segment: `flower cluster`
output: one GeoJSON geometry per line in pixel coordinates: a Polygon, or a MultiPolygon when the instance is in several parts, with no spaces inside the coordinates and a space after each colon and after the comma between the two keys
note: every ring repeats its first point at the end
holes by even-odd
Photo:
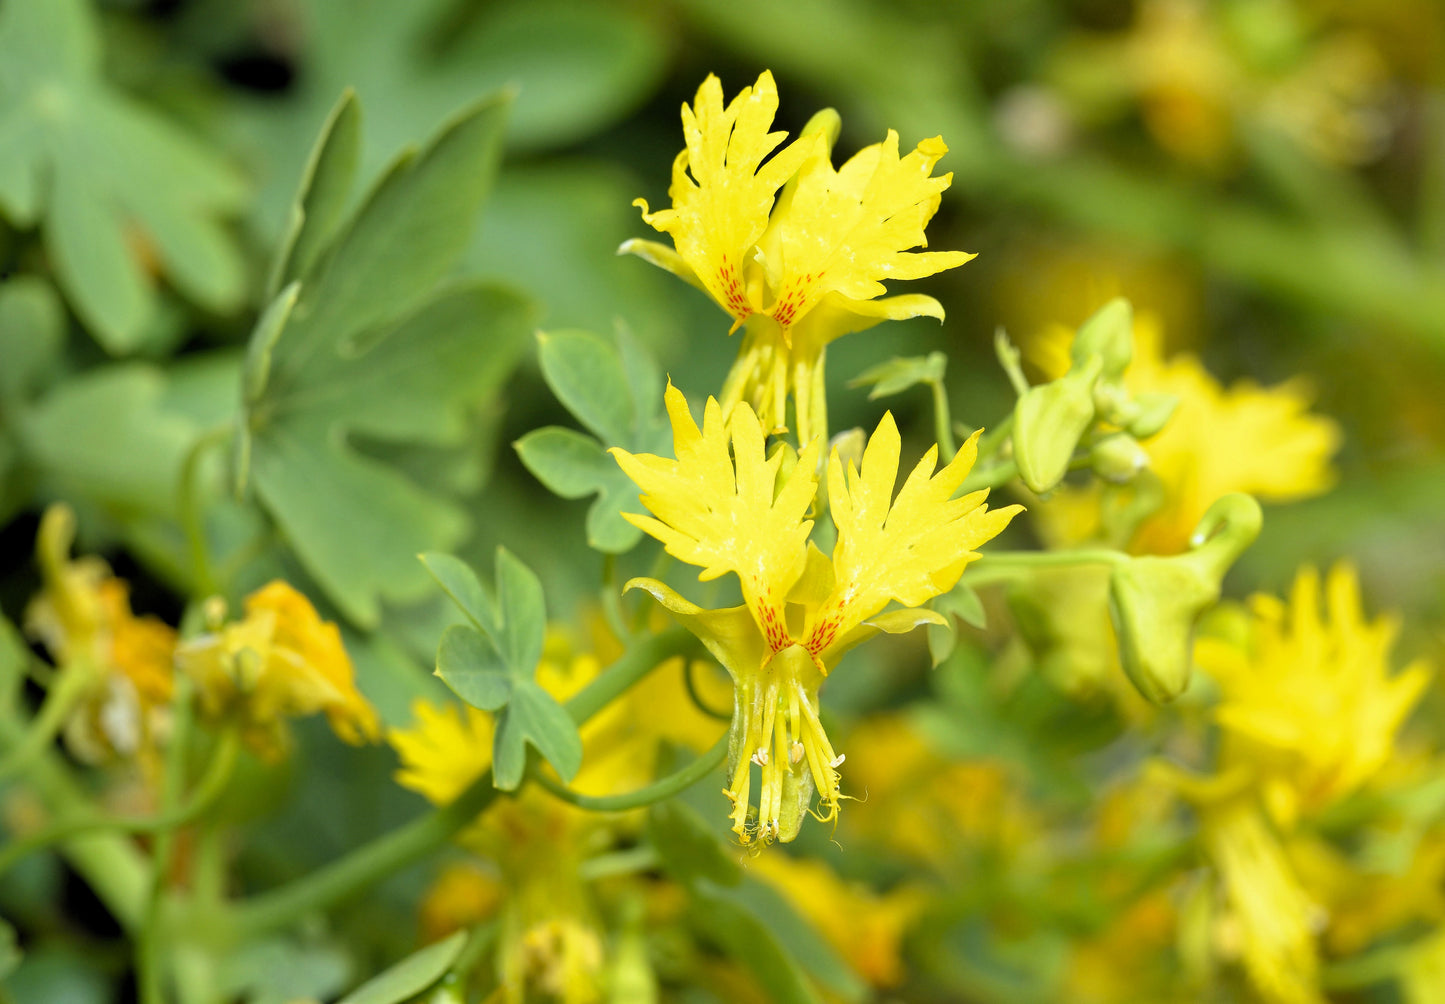
{"type": "Polygon", "coordinates": [[[710,75],[682,111],[686,147],[674,160],[669,208],[653,211],[639,198],[645,222],[673,238],[674,247],[640,239],[628,240],[622,247],[702,288],[733,318],[732,331],[746,325],[745,343],[720,397],[725,411],[746,400],[769,432],[787,426],[787,400],[794,400],[798,443],[828,434],[823,379],[825,349],[832,340],[889,319],[926,316],[944,318],[938,300],[920,293],[886,297],[883,281],[917,279],[964,264],[974,255],[958,251],[920,252],[911,249],[926,246],[925,230],[953,176],[931,174],[948,149],[940,137],[929,138],[901,157],[898,133],[889,131],[884,141],[861,150],[836,170],[831,163],[831,140],[836,133],[836,115],[822,113],[792,142],[778,150],[787,134],[769,131],[779,103],[773,76],[766,71],[724,107],[719,79],[710,75]]]}
{"type": "Polygon", "coordinates": [[[901,633],[942,618],[920,605],[953,587],[981,544],[998,534],[1022,506],[988,510],[985,490],[954,497],[974,463],[976,435],[936,474],[937,448],[931,446],[893,497],[902,446],[891,414],[885,414],[856,465],[844,466],[836,447],[827,460],[828,507],[837,535],[831,558],[809,541],[814,522],[806,518],[817,502],[820,441],[816,438],[793,457],[784,446],[765,452],[765,429],[746,401],[725,422],[721,406],[710,397],[700,431],[680,391],[669,385],[666,401],[674,432],[675,460],[614,450],[618,462],[644,493],[640,499],[653,516],[628,516],[680,560],[700,567],[702,581],[735,573],[745,601],[739,608],[701,609],[655,579],[633,579],[628,588],[644,588],[701,640],[732,675],[737,687],[731,751],[733,827],[740,839],[792,840],[816,788],[823,803],[822,819],[833,819],[838,811],[841,756],[834,751],[816,711],[818,688],[846,651],[879,632],[901,633]],[[750,819],[750,762],[762,768],[755,819],[750,819]],[[896,600],[902,608],[884,612],[896,600]]]}

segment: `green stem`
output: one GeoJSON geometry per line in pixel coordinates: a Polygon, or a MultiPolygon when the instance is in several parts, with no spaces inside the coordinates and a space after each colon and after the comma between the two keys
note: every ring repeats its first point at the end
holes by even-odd
{"type": "Polygon", "coordinates": [[[684,661],[683,675],[686,688],[691,699],[700,712],[708,716],[720,720],[730,721],[732,717],[731,711],[720,711],[709,707],[702,697],[697,687],[695,676],[695,662],[689,659],[684,661]]]}
{"type": "Polygon", "coordinates": [[[182,466],[177,487],[177,514],[187,542],[197,595],[209,596],[217,592],[217,585],[210,562],[198,480],[201,461],[209,450],[225,442],[233,433],[232,423],[228,421],[201,434],[186,453],[182,466]]]}
{"type": "Polygon", "coordinates": [[[361,846],[341,858],[288,885],[260,895],[231,908],[221,929],[237,942],[251,939],[286,925],[302,915],[325,908],[386,877],[440,847],[491,805],[500,793],[494,786],[489,771],[471,784],[456,800],[361,846]]]}
{"type": "Polygon", "coordinates": [[[1030,385],[1022,369],[1020,350],[1011,342],[1003,328],[999,327],[995,333],[994,345],[997,358],[1017,396],[1022,397],[1029,391],[1030,385]]]}
{"type": "Polygon", "coordinates": [[[1081,549],[1066,551],[1036,551],[986,552],[964,572],[961,580],[972,587],[1017,578],[1039,568],[1063,568],[1097,564],[1115,565],[1129,560],[1129,556],[1121,552],[1104,549],[1081,549]]]}
{"type": "Polygon", "coordinates": [[[76,661],[67,664],[55,679],[38,712],[11,750],[0,762],[0,782],[25,771],[34,759],[49,747],[66,722],[71,712],[94,683],[96,676],[92,666],[87,662],[76,661]]]}
{"type": "Polygon", "coordinates": [[[1320,975],[1321,986],[1328,991],[1357,991],[1398,977],[1410,964],[1412,956],[1419,946],[1416,942],[1402,945],[1392,945],[1349,959],[1331,963],[1323,966],[1320,975]]]}
{"type": "Polygon", "coordinates": [[[994,488],[1002,486],[1018,476],[1017,462],[1010,458],[977,467],[965,478],[959,491],[964,494],[986,488],[994,488]]]}
{"type": "Polygon", "coordinates": [[[678,771],[652,784],[628,793],[603,796],[589,796],[574,791],[540,771],[534,772],[531,779],[548,792],[561,800],[583,809],[601,812],[619,812],[643,807],[669,798],[690,787],[720,767],[726,758],[729,736],[725,733],[712,748],[678,771]]]}
{"type": "MultiPolygon", "coordinates": [[[[159,831],[154,842],[152,858],[152,876],[144,922],[139,936],[136,955],[138,995],[142,1004],[165,1004],[167,997],[165,989],[166,951],[166,934],[162,920],[167,880],[172,866],[175,830],[159,831]]],[[[160,796],[161,815],[173,815],[177,812],[184,784],[193,722],[192,685],[188,677],[177,677],[171,707],[173,720],[160,796]]]]}
{"type": "MultiPolygon", "coordinates": [[[[114,834],[96,834],[67,840],[61,847],[61,853],[101,900],[122,928],[132,932],[140,926],[149,872],[145,859],[131,840],[114,834]]],[[[58,820],[78,816],[88,818],[94,815],[93,804],[62,759],[51,750],[44,751],[28,765],[25,781],[58,820]]],[[[17,740],[22,733],[18,724],[8,717],[0,716],[0,745],[17,740]]]]}
{"type": "Polygon", "coordinates": [[[933,400],[937,441],[945,463],[951,460],[957,451],[956,441],[953,432],[950,407],[943,380],[930,381],[933,400]]]}
{"type": "MultiPolygon", "coordinates": [[[[221,940],[246,940],[283,926],[309,912],[321,910],[384,878],[443,845],[493,803],[499,794],[489,773],[477,779],[455,801],[375,839],[326,866],[276,890],[256,896],[225,911],[217,911],[212,936],[221,940]]],[[[691,651],[696,643],[683,629],[673,629],[638,645],[614,663],[565,705],[575,722],[580,725],[665,660],[691,651]]]]}
{"type": "Polygon", "coordinates": [[[692,653],[699,645],[688,632],[680,628],[672,628],[635,646],[568,701],[565,706],[575,723],[580,725],[669,658],[692,653]]]}
{"type": "Polygon", "coordinates": [[[221,737],[205,773],[187,802],[171,812],[145,817],[114,816],[104,814],[60,820],[41,830],[12,842],[0,850],[0,876],[22,859],[47,846],[98,831],[115,831],[132,835],[157,833],[180,828],[194,822],[212,805],[226,787],[234,767],[240,739],[234,730],[227,730],[221,737]]]}
{"type": "Polygon", "coordinates": [[[652,869],[658,866],[660,860],[655,848],[646,843],[628,849],[599,855],[583,861],[579,867],[578,874],[582,881],[589,882],[611,877],[634,874],[652,869]]]}
{"type": "Polygon", "coordinates": [[[603,555],[602,580],[600,595],[600,602],[604,616],[611,630],[618,639],[626,639],[630,633],[627,628],[621,605],[621,589],[617,579],[617,556],[609,553],[603,555]]]}

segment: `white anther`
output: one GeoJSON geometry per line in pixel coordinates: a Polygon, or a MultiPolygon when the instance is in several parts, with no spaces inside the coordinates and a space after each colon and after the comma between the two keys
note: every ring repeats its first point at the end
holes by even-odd
{"type": "Polygon", "coordinates": [[[790,746],[789,757],[790,763],[795,765],[801,762],[805,755],[805,748],[801,742],[795,742],[790,746]]]}
{"type": "Polygon", "coordinates": [[[838,754],[830,763],[830,767],[836,769],[845,762],[846,756],[845,754],[838,754]]]}
{"type": "Polygon", "coordinates": [[[760,766],[767,766],[769,762],[769,756],[766,748],[759,747],[750,758],[752,762],[760,766]]]}

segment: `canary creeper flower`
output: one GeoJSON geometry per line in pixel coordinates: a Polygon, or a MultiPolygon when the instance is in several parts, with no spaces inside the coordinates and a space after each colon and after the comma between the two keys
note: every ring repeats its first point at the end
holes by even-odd
{"type": "MultiPolygon", "coordinates": [[[[1225,389],[1192,353],[1164,356],[1162,331],[1156,317],[1141,313],[1135,319],[1133,359],[1124,377],[1125,388],[1134,395],[1167,394],[1178,398],[1178,407],[1162,431],[1142,442],[1151,468],[1166,488],[1162,506],[1141,523],[1127,547],[1135,554],[1175,554],[1185,549],[1197,524],[1214,500],[1234,492],[1249,494],[1266,503],[1286,503],[1318,496],[1335,482],[1331,459],[1341,443],[1341,430],[1332,419],[1309,412],[1309,395],[1303,381],[1293,380],[1267,388],[1244,379],[1225,389]]],[[[1099,487],[1094,484],[1083,488],[1060,487],[1036,513],[1045,536],[1060,545],[1081,542],[1098,532],[1099,487]]],[[[1074,334],[1065,327],[1051,328],[1029,346],[1029,357],[1051,380],[1068,369],[1068,347],[1074,334]]]]}
{"type": "Polygon", "coordinates": [[[154,746],[156,718],[169,703],[173,689],[172,657],[176,644],[176,631],[153,616],[136,617],[129,602],[129,586],[98,557],[70,558],[75,529],[73,511],[59,504],[45,511],[37,538],[37,555],[44,586],[27,608],[24,622],[27,635],[41,642],[64,671],[90,675],[89,693],[65,725],[67,743],[79,758],[91,763],[137,754],[154,746]]]}
{"type": "Polygon", "coordinates": [[[1290,826],[1300,813],[1317,811],[1360,788],[1394,755],[1396,734],[1422,694],[1432,672],[1422,659],[1393,675],[1389,654],[1400,628],[1398,618],[1386,616],[1368,622],[1363,611],[1357,574],[1348,563],[1335,566],[1324,581],[1313,567],[1299,571],[1287,603],[1266,594],[1252,597],[1249,637],[1246,644],[1206,636],[1196,643],[1196,662],[1218,682],[1222,696],[1214,716],[1229,738],[1225,762],[1250,765],[1259,775],[1266,804],[1280,825],[1290,826]]]}
{"type": "Polygon", "coordinates": [[[626,588],[643,588],[700,640],[734,678],[735,690],[730,759],[733,830],[743,842],[794,838],[815,787],[821,795],[824,820],[837,818],[841,756],[835,752],[818,718],[817,694],[823,680],[846,651],[879,632],[902,633],[942,619],[919,605],[952,588],[980,545],[1000,532],[1021,506],[988,510],[984,490],[953,499],[976,458],[976,433],[936,475],[937,447],[929,448],[894,498],[901,443],[891,414],[886,414],[863,451],[861,466],[844,468],[835,448],[827,464],[828,495],[838,539],[830,559],[810,542],[821,439],[811,440],[791,462],[783,446],[765,454],[765,428],[746,401],[725,417],[719,402],[709,397],[700,431],[681,392],[669,384],[664,398],[673,429],[675,459],[611,450],[621,467],[642,491],[640,501],[652,515],[624,514],[630,521],[661,541],[670,555],[701,568],[702,582],[735,573],[742,589],[743,606],[716,610],[701,609],[655,579],[633,579],[626,588]],[[750,824],[750,762],[762,767],[755,822],[750,824]],[[904,608],[884,612],[894,600],[904,608]]]}
{"type": "Polygon", "coordinates": [[[944,315],[938,300],[918,294],[884,298],[883,279],[916,279],[961,265],[975,256],[962,252],[913,252],[927,243],[924,232],[953,176],[931,176],[935,165],[948,150],[940,137],[929,138],[901,157],[898,134],[890,129],[884,141],[865,148],[836,170],[831,163],[829,131],[836,132],[836,115],[829,112],[780,150],[787,133],[770,130],[779,102],[772,74],[766,71],[724,107],[720,81],[710,74],[682,113],[686,145],[673,164],[670,208],[651,211],[645,199],[636,200],[645,222],[673,238],[673,247],[641,239],[626,241],[619,251],[636,254],[705,290],[733,319],[732,331],[747,325],[744,346],[722,392],[724,409],[747,400],[769,430],[786,426],[788,396],[794,397],[800,444],[826,433],[826,410],[822,395],[823,355],[829,341],[888,319],[944,315]]]}
{"type": "Polygon", "coordinates": [[[181,643],[176,650],[176,668],[195,680],[202,709],[213,719],[232,719],[240,724],[246,742],[257,754],[270,758],[280,756],[284,746],[283,718],[324,712],[338,737],[351,744],[377,741],[380,732],[377,714],[355,685],[354,670],[335,623],[323,621],[309,600],[285,581],[275,580],[248,596],[244,604],[245,618],[181,643]]]}

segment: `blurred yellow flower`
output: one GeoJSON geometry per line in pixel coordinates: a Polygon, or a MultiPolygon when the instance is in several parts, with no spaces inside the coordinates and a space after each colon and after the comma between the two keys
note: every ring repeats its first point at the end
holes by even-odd
{"type": "Polygon", "coordinates": [[[1142,896],[1128,906],[1101,932],[1075,943],[1065,971],[1060,999],[1076,1004],[1114,1004],[1134,1000],[1146,1000],[1153,1004],[1181,1004],[1198,1000],[1197,994],[1179,987],[1179,966],[1168,952],[1176,935],[1178,909],[1168,890],[1160,889],[1142,896]]]}
{"type": "Polygon", "coordinates": [[[347,743],[376,742],[381,728],[375,711],[355,686],[354,671],[335,623],[323,621],[308,599],[284,581],[275,580],[245,598],[243,618],[181,643],[176,650],[176,667],[195,681],[202,709],[214,719],[231,719],[241,726],[246,743],[263,756],[278,757],[284,747],[283,718],[325,712],[333,731],[347,743]]]}
{"type": "Polygon", "coordinates": [[[72,560],[69,554],[74,535],[74,515],[68,507],[56,504],[45,512],[37,538],[37,555],[44,586],[27,608],[24,621],[27,635],[41,642],[64,671],[83,674],[89,691],[66,725],[66,740],[76,755],[90,762],[133,755],[149,747],[154,737],[154,716],[170,702],[173,688],[172,660],[177,632],[154,616],[136,617],[130,607],[128,583],[114,576],[106,562],[92,555],[72,560]]]}
{"type": "Polygon", "coordinates": [[[1250,791],[1199,806],[1201,836],[1208,855],[1219,875],[1229,910],[1219,937],[1227,954],[1239,956],[1254,987],[1268,1004],[1324,1004],[1318,985],[1318,959],[1313,931],[1318,909],[1302,888],[1279,842],[1250,791]]]}
{"type": "MultiPolygon", "coordinates": [[[[1329,922],[1322,939],[1334,955],[1347,956],[1363,951],[1378,939],[1415,924],[1445,924],[1445,834],[1430,830],[1408,850],[1408,859],[1401,868],[1372,866],[1353,859],[1327,840],[1307,832],[1296,834],[1287,844],[1287,852],[1303,885],[1325,909],[1329,922]]],[[[1440,765],[1431,763],[1432,774],[1440,765]]]]}
{"type": "Polygon", "coordinates": [[[1218,638],[1202,637],[1196,645],[1196,662],[1218,682],[1222,697],[1214,715],[1229,739],[1224,752],[1225,765],[1242,764],[1256,772],[1270,812],[1281,825],[1290,826],[1299,813],[1319,810],[1358,788],[1380,769],[1393,754],[1396,734],[1428,683],[1430,672],[1423,659],[1392,675],[1389,654],[1400,626],[1396,617],[1365,620],[1356,573],[1350,565],[1339,564],[1330,572],[1321,597],[1320,575],[1311,567],[1299,571],[1287,603],[1266,595],[1252,596],[1249,638],[1242,644],[1218,638]]]}
{"type": "Polygon", "coordinates": [[[1295,3],[1219,5],[1200,0],[1143,0],[1130,31],[1117,37],[1082,39],[1063,49],[1055,64],[1055,79],[1064,89],[1099,110],[1120,107],[1120,99],[1136,99],[1145,124],[1160,146],[1178,159],[1215,170],[1229,163],[1247,130],[1261,128],[1286,136],[1315,158],[1344,165],[1363,163],[1379,155],[1390,135],[1388,64],[1365,33],[1322,25],[1295,3]]]}
{"type": "Polygon", "coordinates": [[[843,841],[861,838],[944,872],[976,850],[1013,856],[1023,851],[1040,832],[1040,820],[1029,810],[1021,787],[1005,763],[991,759],[949,760],[933,748],[906,716],[886,712],[862,718],[849,732],[846,740],[853,754],[849,773],[861,796],[848,815],[843,841]]]}
{"type": "Polygon", "coordinates": [[[832,339],[886,320],[924,315],[942,319],[942,306],[930,296],[910,295],[879,299],[886,291],[880,280],[921,278],[962,264],[974,256],[961,252],[911,252],[926,245],[924,230],[952,176],[931,177],[934,166],[948,149],[936,136],[900,158],[897,132],[859,152],[839,169],[832,167],[828,124],[813,127],[765,161],[787,135],[769,131],[779,103],[773,76],[765,70],[753,87],[745,89],[724,108],[720,81],[710,74],[698,90],[693,106],[682,109],[686,147],[675,160],[669,193],[673,207],[652,212],[640,198],[644,222],[673,237],[674,249],[653,241],[630,240],[622,247],[706,290],[733,318],[733,329],[748,324],[745,344],[722,397],[726,409],[746,399],[769,429],[785,425],[787,396],[795,395],[799,443],[827,430],[821,384],[823,350],[832,339]]]}
{"type": "Polygon", "coordinates": [[[1410,950],[1400,980],[1400,989],[1404,1004],[1445,1004],[1445,929],[1439,929],[1415,943],[1410,950]]]}
{"type": "Polygon", "coordinates": [[[846,881],[821,861],[779,854],[757,857],[750,868],[777,889],[818,930],[863,979],[876,988],[885,989],[902,985],[906,975],[901,942],[908,930],[919,917],[929,897],[925,890],[917,886],[900,886],[880,895],[861,883],[846,881]]]}
{"type": "MultiPolygon", "coordinates": [[[[1133,360],[1123,379],[1131,394],[1160,393],[1176,396],[1180,404],[1161,432],[1143,442],[1150,468],[1165,485],[1163,505],[1140,525],[1128,547],[1133,553],[1170,554],[1183,550],[1201,517],[1215,500],[1234,491],[1249,494],[1265,502],[1291,502],[1323,493],[1334,481],[1330,460],[1342,437],[1334,420],[1310,413],[1306,388],[1299,380],[1265,388],[1243,379],[1226,390],[1211,376],[1196,356],[1184,352],[1165,359],[1157,319],[1140,314],[1135,321],[1133,360]]],[[[1100,489],[1092,484],[1083,488],[1062,487],[1036,513],[1042,530],[1052,541],[1068,545],[1088,538],[1099,532],[1100,489]]],[[[1067,329],[1055,326],[1030,346],[1030,358],[1051,380],[1068,368],[1068,348],[1073,336],[1067,329]]]]}
{"type": "Polygon", "coordinates": [[[474,860],[451,862],[443,868],[424,894],[419,908],[421,935],[425,942],[437,941],[457,931],[483,922],[495,916],[503,899],[504,885],[494,871],[474,860]]]}
{"type": "Polygon", "coordinates": [[[627,588],[645,588],[707,647],[732,675],[737,688],[729,788],[734,828],[740,839],[793,839],[816,786],[822,798],[824,819],[835,819],[841,794],[837,769],[841,762],[818,720],[817,693],[823,679],[847,650],[881,631],[901,633],[940,618],[919,605],[952,587],[981,544],[995,536],[1021,507],[987,510],[984,490],[952,499],[975,460],[977,434],[936,475],[937,447],[930,448],[894,498],[901,444],[892,416],[886,414],[864,450],[861,467],[844,470],[836,448],[828,463],[828,498],[838,537],[831,560],[808,541],[813,522],[805,518],[815,501],[820,440],[810,441],[790,465],[785,447],[765,456],[765,429],[745,401],[726,420],[718,403],[709,397],[700,431],[681,392],[669,384],[666,395],[677,460],[612,450],[622,468],[642,489],[641,502],[653,516],[624,515],[662,542],[672,556],[701,568],[700,581],[736,573],[744,599],[743,606],[717,610],[700,609],[657,580],[636,578],[627,588]],[[763,768],[756,823],[749,825],[750,761],[763,768]],[[882,613],[895,600],[905,608],[882,613]]]}
{"type": "Polygon", "coordinates": [[[407,789],[418,792],[435,805],[443,806],[451,803],[490,767],[494,733],[492,716],[480,710],[453,702],[435,706],[423,698],[412,703],[413,725],[409,728],[390,728],[385,736],[397,754],[402,766],[395,775],[396,782],[407,789]]]}

